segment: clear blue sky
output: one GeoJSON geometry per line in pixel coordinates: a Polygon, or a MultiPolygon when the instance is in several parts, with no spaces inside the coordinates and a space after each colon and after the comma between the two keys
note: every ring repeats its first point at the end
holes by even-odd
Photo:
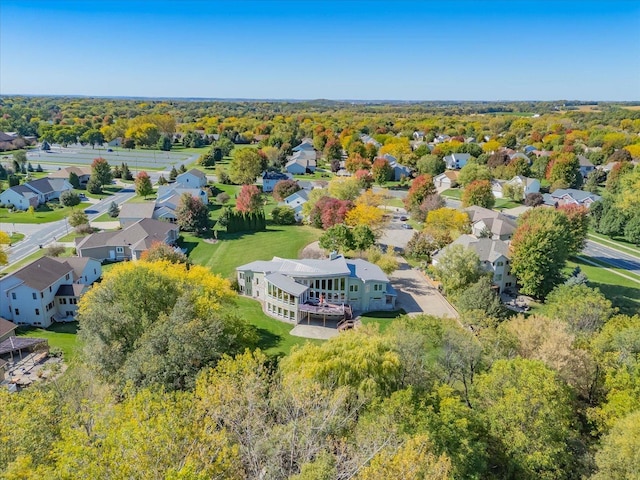
{"type": "Polygon", "coordinates": [[[135,1],[56,1],[0,0],[0,94],[45,94],[240,98],[474,100],[521,99],[640,100],[640,1],[451,1],[135,1]]]}

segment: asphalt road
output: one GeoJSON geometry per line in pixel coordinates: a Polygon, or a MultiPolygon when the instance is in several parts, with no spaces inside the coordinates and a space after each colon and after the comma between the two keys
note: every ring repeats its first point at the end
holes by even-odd
{"type": "Polygon", "coordinates": [[[584,255],[609,264],[618,268],[628,270],[633,273],[640,275],[640,258],[625,253],[588,240],[585,247],[582,252],[584,255]]]}
{"type": "MultiPolygon", "coordinates": [[[[58,221],[44,224],[35,225],[31,224],[15,224],[16,230],[26,234],[25,239],[9,249],[9,265],[22,259],[38,250],[41,245],[45,246],[68,234],[73,229],[68,224],[66,219],[58,221]]],[[[93,220],[106,212],[113,201],[120,205],[136,195],[133,187],[124,189],[84,209],[93,212],[88,214],[89,220],[93,220]]]]}

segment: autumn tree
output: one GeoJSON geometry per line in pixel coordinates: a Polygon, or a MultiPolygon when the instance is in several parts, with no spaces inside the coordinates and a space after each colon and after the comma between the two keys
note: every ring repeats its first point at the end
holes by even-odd
{"type": "Polygon", "coordinates": [[[353,177],[335,177],[329,182],[328,187],[329,195],[340,200],[349,200],[354,201],[360,194],[361,187],[357,178],[353,177]]]}
{"type": "Polygon", "coordinates": [[[361,156],[358,152],[348,157],[345,163],[345,169],[351,173],[354,173],[359,170],[371,170],[372,164],[370,160],[361,156]]]}
{"type": "Polygon", "coordinates": [[[141,196],[146,199],[149,195],[153,194],[154,190],[149,175],[144,171],[140,171],[137,175],[135,181],[135,190],[137,195],[141,196]]]}
{"type": "Polygon", "coordinates": [[[339,223],[344,223],[347,214],[353,207],[353,203],[348,200],[340,200],[330,197],[325,196],[318,200],[313,207],[309,215],[309,220],[310,224],[317,228],[327,229],[339,223]]]}
{"type": "Polygon", "coordinates": [[[574,255],[579,253],[584,247],[587,237],[590,225],[589,211],[587,207],[570,204],[558,206],[558,210],[565,214],[567,217],[571,234],[570,238],[571,242],[570,247],[570,254],[574,255]]]}
{"type": "Polygon", "coordinates": [[[597,471],[591,479],[596,480],[607,480],[615,478],[621,478],[634,479],[640,471],[640,457],[638,453],[640,449],[640,409],[616,422],[611,430],[602,440],[601,445],[595,456],[597,471]]]}
{"type": "Polygon", "coordinates": [[[161,385],[168,389],[181,389],[192,386],[199,369],[215,364],[225,353],[238,353],[255,340],[252,329],[242,320],[227,309],[233,293],[228,282],[201,267],[160,260],[153,262],[143,261],[119,264],[83,297],[78,314],[82,338],[85,345],[84,357],[101,377],[123,384],[130,380],[136,387],[148,385],[161,385]]]}
{"type": "Polygon", "coordinates": [[[5,246],[11,244],[11,240],[9,235],[5,232],[0,230],[0,265],[6,265],[8,262],[8,255],[5,246]]]}
{"type": "Polygon", "coordinates": [[[254,185],[243,185],[238,195],[236,203],[236,208],[239,212],[246,213],[256,213],[262,210],[264,206],[264,199],[262,193],[258,187],[254,185]]]}
{"type": "Polygon", "coordinates": [[[211,226],[211,222],[208,209],[201,199],[195,197],[185,192],[180,198],[180,202],[176,210],[177,223],[181,230],[192,232],[198,235],[202,235],[208,232],[211,226]]]}
{"type": "Polygon", "coordinates": [[[418,209],[427,196],[436,194],[436,189],[431,175],[427,174],[421,174],[413,180],[405,198],[403,201],[406,209],[411,212],[418,209]]]}
{"type": "Polygon", "coordinates": [[[266,167],[266,163],[263,157],[260,156],[254,148],[243,148],[235,151],[235,152],[230,165],[229,174],[231,181],[237,184],[253,184],[258,176],[263,172],[266,167]]]}
{"type": "Polygon", "coordinates": [[[285,180],[278,181],[274,187],[273,192],[273,196],[275,200],[280,201],[284,201],[284,199],[301,189],[297,181],[291,179],[285,180]]]}
{"type": "Polygon", "coordinates": [[[465,207],[475,205],[490,209],[495,205],[495,198],[492,191],[491,183],[487,180],[478,180],[473,182],[472,182],[465,187],[462,197],[462,206],[465,207]]]}
{"type": "Polygon", "coordinates": [[[470,223],[470,219],[467,213],[447,207],[443,207],[429,212],[426,218],[424,228],[424,232],[430,235],[438,246],[442,247],[450,243],[458,236],[469,231],[470,223]]]}
{"type": "Polygon", "coordinates": [[[373,163],[371,170],[371,173],[373,177],[375,182],[380,185],[384,185],[388,181],[392,180],[393,176],[393,170],[390,164],[387,159],[381,158],[377,158],[373,163]]]}
{"type": "Polygon", "coordinates": [[[581,177],[579,171],[579,161],[576,155],[572,153],[562,153],[551,159],[551,162],[547,168],[547,178],[552,185],[557,183],[574,188],[580,185],[581,181],[581,177]]]}
{"type": "Polygon", "coordinates": [[[466,186],[470,184],[475,181],[489,181],[492,179],[492,175],[489,170],[486,166],[473,163],[467,163],[460,171],[458,178],[458,183],[463,186],[466,186]]]}
{"type": "Polygon", "coordinates": [[[372,229],[377,229],[382,226],[385,220],[384,213],[380,208],[373,206],[358,204],[345,215],[345,223],[350,226],[364,225],[372,229]]]}
{"type": "Polygon", "coordinates": [[[296,218],[294,209],[286,205],[273,208],[271,214],[273,222],[278,225],[292,225],[296,223],[296,218]]]}
{"type": "MultiPolygon", "coordinates": [[[[103,186],[110,185],[112,181],[112,177],[111,168],[108,162],[103,158],[98,158],[94,159],[91,165],[92,169],[91,177],[89,181],[94,183],[98,186],[98,190],[101,191],[103,186]]],[[[87,188],[89,191],[89,184],[87,188]]]]}
{"type": "Polygon", "coordinates": [[[539,297],[545,297],[562,279],[562,272],[569,254],[572,240],[567,215],[553,209],[539,208],[533,208],[520,217],[518,226],[513,236],[511,244],[512,252],[512,272],[517,277],[523,293],[539,297]]]}
{"type": "Polygon", "coordinates": [[[446,164],[442,159],[435,155],[427,154],[418,159],[416,166],[419,173],[432,175],[434,177],[442,173],[446,170],[446,164]]]}

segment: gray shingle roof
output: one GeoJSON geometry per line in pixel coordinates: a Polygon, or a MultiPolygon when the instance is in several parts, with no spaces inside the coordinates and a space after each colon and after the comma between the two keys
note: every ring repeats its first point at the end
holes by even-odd
{"type": "Polygon", "coordinates": [[[130,245],[132,248],[137,249],[142,246],[158,241],[163,242],[170,231],[178,229],[176,225],[166,222],[147,218],[139,221],[119,231],[94,233],[76,240],[77,248],[92,248],[104,246],[121,246],[130,245]]]}
{"type": "Polygon", "coordinates": [[[68,274],[73,272],[73,268],[68,263],[57,261],[49,257],[43,257],[36,260],[15,272],[12,275],[20,279],[28,286],[39,291],[43,290],[68,274]]]}
{"type": "Polygon", "coordinates": [[[0,317],[0,337],[2,337],[15,330],[18,326],[12,322],[0,317]]]}
{"type": "MultiPolygon", "coordinates": [[[[482,262],[493,262],[502,256],[510,259],[509,249],[509,245],[504,241],[488,238],[478,238],[472,235],[465,234],[457,238],[451,245],[461,245],[466,248],[470,248],[476,252],[482,262]]],[[[434,258],[437,259],[441,258],[449,247],[448,245],[438,253],[434,258]]]]}
{"type": "Polygon", "coordinates": [[[265,276],[265,279],[274,285],[288,293],[297,296],[305,292],[308,288],[307,286],[300,284],[288,277],[279,273],[273,273],[265,276]]]}

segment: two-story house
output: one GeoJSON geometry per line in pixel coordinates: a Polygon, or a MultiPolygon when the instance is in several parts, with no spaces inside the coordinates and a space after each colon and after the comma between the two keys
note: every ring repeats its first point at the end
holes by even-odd
{"type": "Polygon", "coordinates": [[[241,266],[236,269],[241,294],[260,300],[266,315],[293,323],[297,323],[310,316],[334,315],[347,307],[351,310],[363,311],[390,310],[395,308],[396,293],[386,276],[378,266],[360,259],[347,259],[334,253],[327,259],[283,259],[275,256],[271,261],[257,261],[241,266]]]}
{"type": "Polygon", "coordinates": [[[79,298],[90,285],[101,276],[101,267],[100,262],[92,258],[77,258],[73,259],[42,257],[15,272],[0,279],[0,315],[19,325],[30,325],[44,327],[50,326],[53,322],[72,320],[75,315],[79,298]]]}

